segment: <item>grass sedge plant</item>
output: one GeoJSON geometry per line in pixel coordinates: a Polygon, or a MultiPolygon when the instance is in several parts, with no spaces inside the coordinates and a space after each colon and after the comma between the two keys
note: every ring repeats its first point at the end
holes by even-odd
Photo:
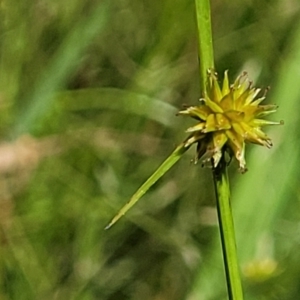
{"type": "Polygon", "coordinates": [[[223,256],[226,277],[228,296],[229,300],[243,300],[243,294],[237,254],[234,227],[230,199],[230,189],[227,168],[230,161],[236,158],[241,173],[246,172],[245,145],[249,143],[257,144],[271,148],[272,144],[271,139],[262,131],[262,127],[269,125],[278,125],[283,123],[266,120],[263,117],[275,112],[277,105],[262,105],[267,93],[267,88],[263,91],[259,88],[254,87],[253,83],[249,80],[246,71],[236,78],[231,84],[226,70],[221,84],[214,65],[211,23],[210,4],[209,0],[195,0],[195,4],[197,20],[200,85],[202,94],[199,102],[195,105],[185,107],[177,113],[179,115],[192,117],[198,122],[187,129],[188,136],[158,168],[135,193],[129,201],[121,209],[106,227],[107,230],[120,219],[148,190],[158,180],[171,168],[192,145],[196,144],[196,153],[195,164],[201,159],[204,166],[210,166],[213,176],[223,256]]]}

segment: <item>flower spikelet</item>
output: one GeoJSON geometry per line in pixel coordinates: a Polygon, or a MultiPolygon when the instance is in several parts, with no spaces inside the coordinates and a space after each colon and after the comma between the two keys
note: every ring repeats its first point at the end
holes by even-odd
{"type": "Polygon", "coordinates": [[[219,85],[216,72],[208,71],[207,82],[207,91],[204,95],[204,98],[200,99],[200,105],[187,107],[178,113],[180,115],[186,115],[195,119],[199,122],[186,130],[190,134],[183,144],[188,147],[195,143],[197,144],[197,152],[196,161],[205,155],[206,158],[204,162],[212,161],[214,168],[218,165],[222,156],[226,152],[237,159],[241,172],[246,172],[245,149],[245,143],[253,143],[271,148],[272,144],[271,139],[262,131],[262,127],[269,125],[279,125],[283,122],[274,122],[261,118],[275,112],[278,106],[274,105],[263,105],[259,104],[266,98],[267,89],[261,94],[261,89],[253,87],[251,82],[245,72],[236,79],[233,84],[229,85],[228,74],[226,70],[222,85],[219,85]]]}

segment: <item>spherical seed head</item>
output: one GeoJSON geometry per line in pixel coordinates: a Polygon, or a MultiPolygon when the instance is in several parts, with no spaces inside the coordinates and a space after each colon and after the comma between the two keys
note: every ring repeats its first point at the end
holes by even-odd
{"type": "Polygon", "coordinates": [[[237,159],[241,172],[246,172],[245,149],[245,142],[261,145],[270,148],[272,145],[271,139],[262,131],[262,127],[268,125],[279,125],[283,122],[272,122],[261,118],[276,111],[277,105],[259,105],[266,97],[267,90],[260,96],[261,89],[253,87],[251,82],[248,78],[247,73],[241,74],[230,86],[228,78],[228,71],[225,72],[222,86],[219,85],[216,72],[209,70],[207,76],[207,91],[202,99],[200,99],[201,104],[197,106],[190,106],[179,112],[180,115],[186,115],[198,120],[197,124],[187,129],[190,134],[188,138],[184,141],[186,148],[195,143],[197,144],[197,160],[204,156],[208,157],[203,162],[212,160],[214,168],[218,165],[222,156],[226,152],[237,159]]]}

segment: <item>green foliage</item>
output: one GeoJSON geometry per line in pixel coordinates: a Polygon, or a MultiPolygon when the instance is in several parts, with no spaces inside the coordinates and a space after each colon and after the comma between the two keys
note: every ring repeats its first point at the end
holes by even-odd
{"type": "MultiPolygon", "coordinates": [[[[189,163],[194,155],[193,148],[150,191],[139,204],[109,231],[104,231],[104,227],[117,210],[187,135],[183,132],[192,122],[174,116],[182,104],[196,104],[200,95],[197,54],[197,42],[194,1],[175,0],[151,1],[126,0],[114,1],[2,0],[0,4],[0,158],[0,299],[131,299],[195,299],[226,299],[226,294],[216,218],[211,171],[189,163]]],[[[238,237],[238,249],[246,292],[245,299],[297,299],[299,294],[299,203],[298,172],[299,148],[298,118],[300,49],[299,20],[300,9],[297,1],[263,1],[212,1],[212,14],[216,64],[220,74],[229,67],[232,78],[245,69],[259,86],[272,86],[267,101],[280,105],[277,116],[286,123],[267,132],[275,144],[271,150],[250,146],[247,155],[248,173],[241,175],[236,172],[236,165],[231,168],[234,219],[238,237]]]]}

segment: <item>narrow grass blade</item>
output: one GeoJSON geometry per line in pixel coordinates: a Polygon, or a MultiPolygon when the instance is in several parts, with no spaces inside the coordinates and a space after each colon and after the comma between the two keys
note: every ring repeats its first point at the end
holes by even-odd
{"type": "Polygon", "coordinates": [[[55,54],[49,64],[41,74],[39,81],[37,83],[35,88],[29,96],[30,100],[28,106],[20,114],[18,118],[13,131],[13,135],[16,136],[27,133],[31,133],[38,125],[42,121],[44,116],[51,110],[54,104],[55,100],[54,94],[59,90],[63,88],[70,76],[76,69],[79,65],[81,57],[88,45],[92,42],[95,37],[104,31],[109,15],[109,6],[107,1],[100,1],[99,5],[95,7],[95,9],[89,17],[80,19],[77,25],[73,28],[69,34],[58,48],[55,54]]]}
{"type": "Polygon", "coordinates": [[[105,228],[106,229],[108,229],[118,221],[131,207],[135,205],[140,198],[146,193],[151,186],[152,186],[175,164],[188,149],[190,147],[186,147],[182,142],[173,152],[158,168],[147,180],[136,192],[129,201],[129,202],[125,204],[117,214],[105,228]]]}
{"type": "Polygon", "coordinates": [[[96,110],[94,109],[116,110],[124,113],[128,113],[144,117],[148,119],[153,120],[168,127],[172,127],[176,126],[175,117],[174,117],[178,110],[177,108],[170,104],[157,98],[143,94],[115,88],[96,88],[92,89],[84,89],[72,91],[60,92],[57,98],[63,102],[66,110],[71,111],[78,111],[91,109],[96,110]]]}

